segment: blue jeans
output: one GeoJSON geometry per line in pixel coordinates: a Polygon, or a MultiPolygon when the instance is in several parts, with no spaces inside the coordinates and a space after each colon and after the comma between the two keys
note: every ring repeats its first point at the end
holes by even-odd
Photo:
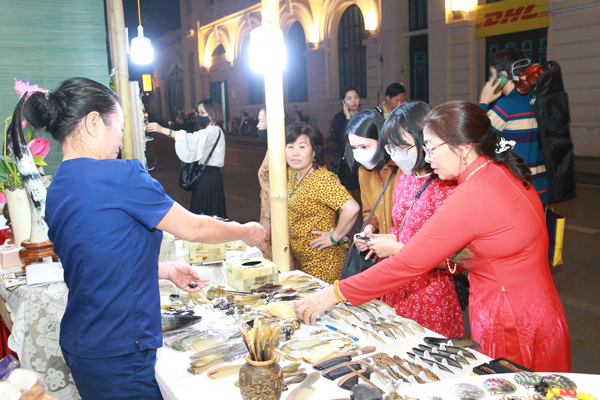
{"type": "Polygon", "coordinates": [[[156,349],[135,352],[120,356],[104,358],[81,358],[71,354],[63,349],[62,351],[66,362],[70,369],[77,388],[83,400],[107,399],[106,400],[126,399],[163,400],[155,377],[156,349]]]}

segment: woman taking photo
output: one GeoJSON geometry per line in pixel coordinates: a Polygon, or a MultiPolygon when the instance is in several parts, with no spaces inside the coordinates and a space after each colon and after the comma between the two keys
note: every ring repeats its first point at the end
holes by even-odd
{"type": "Polygon", "coordinates": [[[190,266],[175,262],[157,262],[163,230],[183,239],[196,242],[217,243],[240,239],[253,246],[265,246],[267,237],[266,232],[258,223],[225,223],[209,217],[192,214],[168,197],[159,183],[148,174],[139,160],[125,160],[117,159],[122,144],[123,114],[118,97],[113,91],[94,81],[84,78],[74,78],[64,81],[54,92],[35,92],[25,101],[24,95],[14,114],[23,116],[34,129],[45,129],[62,145],[63,159],[47,193],[45,216],[55,253],[60,257],[69,294],[60,330],[60,343],[65,360],[70,369],[80,395],[84,399],[162,399],[155,376],[156,349],[162,346],[161,317],[158,279],[169,279],[182,289],[191,292],[198,291],[207,284],[190,266]]]}
{"type": "MultiPolygon", "coordinates": [[[[375,235],[367,231],[365,235],[374,238],[369,241],[356,240],[357,245],[362,250],[370,250],[381,259],[397,253],[402,247],[425,223],[456,186],[456,180],[443,181],[433,174],[430,166],[425,160],[425,152],[423,148],[423,132],[420,124],[431,109],[425,102],[416,101],[400,104],[388,117],[384,125],[380,139],[393,161],[404,171],[398,178],[393,199],[393,207],[390,214],[393,219],[393,226],[388,234],[381,232],[375,235]]],[[[464,322],[454,283],[453,273],[457,273],[455,264],[448,265],[444,260],[441,265],[382,296],[381,300],[393,307],[398,315],[412,319],[429,329],[447,337],[464,337],[464,322]]]]}
{"type": "Polygon", "coordinates": [[[333,173],[329,172],[324,164],[323,136],[317,128],[302,122],[296,122],[286,127],[286,158],[288,165],[288,205],[290,246],[303,271],[324,281],[331,283],[340,278],[346,256],[346,249],[343,245],[343,237],[351,230],[359,211],[359,206],[333,173]],[[336,213],[339,209],[339,216],[337,226],[335,222],[336,213]]]}
{"type": "Polygon", "coordinates": [[[482,353],[493,358],[503,357],[536,371],[570,372],[571,367],[569,333],[563,308],[553,283],[548,264],[548,238],[542,204],[530,181],[532,175],[521,159],[503,146],[497,147],[497,135],[492,131],[489,118],[477,105],[463,101],[450,101],[434,108],[424,121],[424,149],[433,170],[444,180],[458,179],[458,186],[418,232],[395,254],[364,272],[337,283],[296,303],[296,312],[305,322],[315,324],[317,316],[338,302],[349,300],[352,304],[360,304],[390,292],[399,286],[432,269],[457,252],[465,248],[472,256],[463,264],[469,271],[470,286],[469,311],[472,338],[482,345],[482,353]]]}
{"type": "Polygon", "coordinates": [[[175,150],[177,155],[182,162],[189,163],[197,162],[201,164],[207,164],[199,181],[192,193],[190,211],[195,214],[202,214],[227,218],[224,188],[220,168],[224,166],[225,150],[225,137],[220,127],[223,122],[222,106],[211,99],[204,99],[199,102],[196,110],[197,120],[202,129],[193,133],[189,133],[184,130],[174,131],[163,127],[156,123],[149,123],[146,128],[146,132],[157,132],[175,139],[175,150]],[[207,161],[210,153],[210,159],[207,161]]]}

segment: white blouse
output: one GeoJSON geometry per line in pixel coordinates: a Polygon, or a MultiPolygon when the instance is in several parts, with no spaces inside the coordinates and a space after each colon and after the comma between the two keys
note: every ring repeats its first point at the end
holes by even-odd
{"type": "Polygon", "coordinates": [[[204,163],[207,158],[219,135],[221,133],[219,141],[208,163],[209,166],[224,167],[225,149],[225,136],[220,127],[212,125],[204,129],[191,133],[189,133],[184,130],[180,130],[175,133],[175,150],[177,155],[181,161],[189,163],[197,161],[204,163]]]}

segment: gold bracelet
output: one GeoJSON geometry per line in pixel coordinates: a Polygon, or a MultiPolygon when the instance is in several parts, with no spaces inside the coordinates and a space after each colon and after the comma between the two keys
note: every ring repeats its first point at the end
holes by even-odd
{"type": "Polygon", "coordinates": [[[338,302],[343,304],[347,301],[343,298],[342,299],[341,293],[340,295],[338,284],[339,284],[339,280],[336,280],[333,285],[334,291],[334,293],[338,302]]]}

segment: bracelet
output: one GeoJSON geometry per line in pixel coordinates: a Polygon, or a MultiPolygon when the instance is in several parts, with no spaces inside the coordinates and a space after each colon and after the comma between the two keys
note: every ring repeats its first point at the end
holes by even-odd
{"type": "Polygon", "coordinates": [[[343,244],[343,238],[339,241],[335,241],[334,237],[333,236],[333,230],[330,235],[330,239],[332,244],[335,245],[339,245],[343,244]]]}
{"type": "Polygon", "coordinates": [[[172,129],[171,131],[170,129],[169,132],[168,137],[171,137],[173,133],[172,129]]]}
{"type": "Polygon", "coordinates": [[[271,218],[266,216],[263,216],[264,219],[271,220],[271,218]]]}
{"type": "Polygon", "coordinates": [[[455,274],[457,268],[457,264],[456,263],[452,263],[454,264],[454,268],[451,267],[450,263],[450,259],[448,258],[446,258],[446,262],[448,269],[448,270],[451,274],[455,274]]]}
{"type": "Polygon", "coordinates": [[[334,293],[338,302],[343,304],[347,301],[340,295],[338,284],[339,284],[339,280],[336,280],[333,285],[334,293]]]}

